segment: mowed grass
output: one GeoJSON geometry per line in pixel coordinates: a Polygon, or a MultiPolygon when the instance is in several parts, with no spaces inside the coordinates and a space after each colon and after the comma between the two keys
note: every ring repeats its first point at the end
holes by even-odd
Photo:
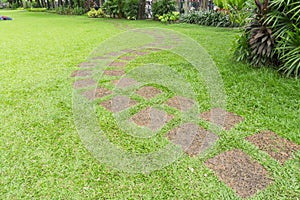
{"type": "MultiPolygon", "coordinates": [[[[234,62],[230,55],[231,44],[238,32],[236,30],[177,24],[166,26],[156,22],[97,19],[89,19],[85,17],[62,16],[44,13],[31,13],[20,11],[1,11],[1,15],[13,16],[14,21],[0,21],[1,34],[0,43],[0,109],[0,199],[113,199],[239,199],[235,192],[218,180],[216,176],[203,164],[207,159],[227,150],[235,148],[241,149],[264,166],[274,179],[274,183],[251,199],[295,199],[300,196],[299,181],[299,153],[295,154],[295,158],[287,162],[283,166],[243,139],[247,136],[263,130],[271,130],[299,145],[300,123],[300,81],[284,78],[269,69],[255,69],[243,64],[234,62]],[[219,132],[220,139],[213,149],[203,156],[192,158],[184,156],[166,168],[146,174],[129,174],[118,171],[96,160],[86,149],[79,138],[73,119],[72,100],[73,80],[69,75],[77,68],[77,64],[86,60],[90,53],[106,39],[121,32],[114,26],[115,22],[123,25],[128,24],[133,27],[153,27],[168,28],[190,36],[207,50],[215,62],[222,76],[227,96],[227,109],[244,117],[245,121],[229,132],[219,132]]],[[[132,66],[147,62],[151,62],[156,59],[175,68],[181,61],[172,54],[151,54],[144,59],[137,59],[132,66]]],[[[210,109],[206,99],[197,93],[197,83],[202,83],[187,70],[182,70],[183,75],[195,90],[202,110],[210,109]]],[[[121,134],[126,145],[143,146],[136,143],[128,144],[126,136],[121,134]]],[[[122,139],[115,142],[121,145],[122,139]]],[[[112,134],[119,133],[114,130],[112,134]]]]}

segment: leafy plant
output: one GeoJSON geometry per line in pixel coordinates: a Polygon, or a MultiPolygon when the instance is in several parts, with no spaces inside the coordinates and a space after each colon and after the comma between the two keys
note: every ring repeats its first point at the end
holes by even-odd
{"type": "Polygon", "coordinates": [[[180,14],[179,12],[170,12],[172,13],[168,13],[158,17],[159,20],[164,23],[171,23],[176,21],[179,20],[180,14]]]}
{"type": "Polygon", "coordinates": [[[87,13],[88,17],[93,18],[105,17],[106,16],[102,9],[101,8],[97,10],[94,8],[93,8],[87,13]]]}
{"type": "Polygon", "coordinates": [[[254,11],[254,15],[250,22],[247,24],[244,32],[238,40],[237,43],[235,54],[237,56],[237,60],[244,60],[249,61],[252,65],[256,66],[267,65],[271,65],[275,63],[276,58],[274,50],[275,44],[274,38],[272,34],[272,30],[268,27],[266,22],[268,10],[268,6],[269,0],[264,0],[263,4],[259,0],[255,0],[256,5],[256,9],[254,11]],[[248,45],[244,45],[246,40],[248,45]]]}
{"type": "Polygon", "coordinates": [[[74,7],[72,11],[72,15],[81,15],[85,14],[85,9],[81,7],[77,6],[75,7],[74,7]]]}
{"type": "Polygon", "coordinates": [[[211,26],[230,27],[232,24],[228,15],[222,12],[204,11],[198,11],[200,12],[191,13],[184,15],[182,15],[181,20],[183,22],[188,23],[192,23],[202,25],[211,26]]]}
{"type": "Polygon", "coordinates": [[[273,30],[273,34],[277,42],[276,45],[276,52],[280,61],[280,65],[279,70],[282,70],[288,76],[292,75],[296,77],[300,75],[300,30],[300,1],[296,0],[273,0],[270,5],[270,11],[268,15],[267,22],[271,26],[273,30]]]}
{"type": "Polygon", "coordinates": [[[105,2],[103,6],[103,10],[107,15],[111,15],[110,16],[115,18],[116,17],[120,18],[124,17],[123,6],[124,8],[124,1],[122,0],[109,0],[105,1],[105,2]]]}
{"type": "Polygon", "coordinates": [[[154,2],[152,6],[152,11],[154,18],[154,19],[158,19],[159,16],[163,16],[164,14],[171,13],[175,11],[176,11],[175,1],[173,0],[159,0],[155,2],[154,2]]]}
{"type": "Polygon", "coordinates": [[[139,3],[141,2],[138,0],[127,0],[124,5],[124,8],[123,8],[125,16],[128,19],[137,19],[138,17],[139,3]]]}

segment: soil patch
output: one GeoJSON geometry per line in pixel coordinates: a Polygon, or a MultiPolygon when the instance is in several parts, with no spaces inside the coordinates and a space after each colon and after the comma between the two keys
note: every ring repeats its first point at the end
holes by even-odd
{"type": "Polygon", "coordinates": [[[108,110],[112,112],[119,112],[128,108],[136,104],[137,104],[137,102],[133,100],[126,96],[116,96],[111,99],[100,103],[100,105],[104,107],[108,110]]]}
{"type": "Polygon", "coordinates": [[[119,88],[123,88],[132,86],[137,84],[139,83],[135,80],[131,78],[125,77],[123,78],[122,78],[119,80],[113,80],[112,83],[113,84],[117,87],[119,88]]]}
{"type": "Polygon", "coordinates": [[[142,126],[147,127],[153,131],[156,131],[161,128],[169,121],[174,117],[162,110],[160,110],[150,107],[149,107],[142,110],[133,116],[131,117],[131,121],[132,121],[139,126],[142,126]]]}
{"type": "Polygon", "coordinates": [[[201,114],[200,117],[205,120],[220,126],[224,128],[225,130],[229,130],[235,126],[237,124],[245,120],[244,119],[244,118],[233,113],[229,112],[228,112],[220,108],[214,108],[210,110],[201,114]]]}
{"type": "Polygon", "coordinates": [[[179,96],[175,96],[173,97],[166,102],[167,105],[171,107],[173,107],[177,109],[185,112],[186,111],[187,111],[192,108],[195,103],[195,101],[191,99],[186,98],[186,97],[179,96]]]}
{"type": "Polygon", "coordinates": [[[81,94],[87,98],[87,99],[92,100],[99,98],[101,98],[108,95],[112,93],[111,91],[107,89],[102,87],[99,87],[97,88],[93,90],[91,90],[85,91],[81,94]]]}
{"type": "Polygon", "coordinates": [[[121,76],[125,74],[124,70],[105,70],[104,73],[105,75],[112,76],[121,76]]]}
{"type": "Polygon", "coordinates": [[[172,130],[167,134],[167,138],[173,142],[174,143],[181,146],[184,150],[185,152],[191,156],[195,156],[209,148],[218,138],[218,136],[212,133],[197,125],[191,123],[187,123],[175,128],[172,130]]]}
{"type": "Polygon", "coordinates": [[[83,77],[90,76],[94,73],[90,70],[78,70],[74,71],[71,75],[71,77],[83,77]]]}
{"type": "Polygon", "coordinates": [[[150,86],[145,86],[136,91],[136,95],[137,94],[147,99],[151,99],[155,97],[157,95],[161,93],[162,93],[162,91],[154,87],[150,86]]]}
{"type": "Polygon", "coordinates": [[[277,160],[282,164],[287,160],[291,158],[293,152],[300,150],[300,146],[284,138],[279,137],[276,133],[273,132],[268,130],[269,131],[264,131],[260,133],[249,136],[245,139],[257,146],[260,150],[265,151],[273,158],[277,160]]]}
{"type": "Polygon", "coordinates": [[[94,80],[92,79],[84,79],[82,80],[77,80],[73,83],[73,87],[77,89],[86,87],[90,86],[94,86],[98,83],[94,80]]]}
{"type": "Polygon", "coordinates": [[[258,190],[262,190],[268,185],[272,182],[272,179],[268,177],[268,171],[256,161],[252,160],[249,156],[242,151],[237,149],[233,149],[235,150],[228,151],[220,154],[206,161],[205,164],[208,167],[213,170],[220,180],[224,182],[229,186],[234,189],[239,196],[244,197],[249,197],[255,194],[258,190]]]}

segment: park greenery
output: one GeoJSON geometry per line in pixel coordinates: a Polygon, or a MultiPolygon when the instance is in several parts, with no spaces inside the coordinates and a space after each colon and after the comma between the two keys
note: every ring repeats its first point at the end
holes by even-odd
{"type": "MultiPolygon", "coordinates": [[[[236,37],[240,35],[240,30],[236,29],[172,23],[167,25],[149,20],[118,20],[107,18],[92,19],[85,16],[69,16],[52,14],[47,12],[29,12],[21,10],[1,10],[1,14],[13,17],[12,21],[0,21],[1,33],[0,46],[3,51],[0,55],[0,108],[1,129],[0,140],[0,199],[170,199],[241,199],[232,189],[218,179],[211,170],[202,164],[208,159],[223,152],[236,148],[241,149],[265,168],[274,179],[273,183],[249,199],[297,199],[300,193],[299,186],[299,153],[295,153],[294,158],[282,165],[250,143],[246,141],[245,137],[264,130],[273,130],[281,136],[299,145],[299,97],[300,85],[298,80],[286,78],[269,68],[253,68],[248,64],[235,61],[229,50],[236,37]],[[218,131],[219,140],[208,152],[201,156],[191,157],[184,155],[179,160],[164,168],[150,173],[133,175],[119,171],[96,160],[81,142],[74,122],[72,96],[74,79],[70,76],[74,70],[78,70],[78,63],[86,62],[92,50],[101,47],[101,43],[125,31],[119,29],[116,23],[123,27],[141,28],[152,27],[171,30],[188,36],[205,49],[213,60],[222,77],[227,98],[227,109],[244,117],[245,121],[230,131],[218,131]]],[[[185,78],[194,91],[202,113],[210,108],[209,96],[199,75],[187,61],[166,50],[161,52],[153,53],[134,59],[125,70],[148,63],[159,62],[173,69],[185,78]]],[[[128,140],[125,134],[114,128],[111,113],[96,105],[97,111],[101,112],[102,124],[112,142],[132,152],[149,151],[157,151],[157,146],[137,141],[128,140]]],[[[207,128],[208,124],[202,121],[202,125],[207,128]]],[[[164,136],[158,138],[163,140],[164,136]]]]}
{"type": "MultiPolygon", "coordinates": [[[[152,9],[152,15],[154,20],[158,20],[164,23],[172,23],[177,22],[220,27],[239,27],[242,32],[233,46],[233,55],[236,60],[246,62],[258,67],[268,66],[290,77],[299,77],[300,73],[300,27],[300,2],[296,0],[228,0],[215,0],[215,9],[211,10],[208,9],[208,0],[203,3],[197,10],[186,10],[182,13],[176,2],[172,0],[161,0],[153,2],[152,9]],[[180,10],[181,15],[177,11],[180,10]]],[[[95,2],[91,0],[68,0],[64,1],[60,0],[56,1],[34,0],[35,1],[8,0],[9,7],[14,9],[21,7],[33,12],[54,12],[65,15],[82,15],[87,13],[88,17],[95,18],[104,17],[134,19],[143,19],[147,18],[145,11],[146,0],[130,0],[126,1],[120,0],[110,0],[95,2]]]]}

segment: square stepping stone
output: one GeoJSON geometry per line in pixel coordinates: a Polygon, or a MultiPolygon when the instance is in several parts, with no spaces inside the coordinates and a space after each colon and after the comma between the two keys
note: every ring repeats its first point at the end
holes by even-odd
{"type": "Polygon", "coordinates": [[[96,56],[91,59],[93,60],[104,60],[109,59],[109,57],[105,56],[96,56]]]}
{"type": "Polygon", "coordinates": [[[92,100],[99,98],[101,98],[105,96],[110,95],[112,92],[111,91],[107,89],[102,87],[99,87],[97,88],[93,90],[91,90],[85,91],[81,94],[87,98],[87,99],[92,100]]]}
{"type": "Polygon", "coordinates": [[[187,111],[192,108],[195,103],[195,101],[191,99],[186,98],[186,97],[179,96],[175,96],[173,97],[166,102],[167,105],[171,107],[173,107],[184,112],[187,111]]]}
{"type": "Polygon", "coordinates": [[[131,78],[127,77],[124,77],[118,80],[113,80],[111,81],[113,85],[114,84],[117,88],[124,88],[129,87],[135,85],[139,84],[138,83],[137,81],[131,78]]]}
{"type": "Polygon", "coordinates": [[[133,49],[125,49],[120,51],[127,53],[134,51],[133,49]]]}
{"type": "Polygon", "coordinates": [[[108,53],[107,55],[112,56],[118,56],[124,54],[121,52],[110,52],[112,53],[108,53]]]}
{"type": "Polygon", "coordinates": [[[105,70],[104,73],[105,75],[112,76],[121,76],[125,74],[124,70],[105,70]]]}
{"type": "Polygon", "coordinates": [[[224,110],[220,108],[214,108],[210,110],[201,114],[200,117],[205,120],[215,124],[222,127],[226,130],[230,130],[232,128],[237,124],[245,120],[244,119],[244,118],[235,114],[224,110]]]}
{"type": "Polygon", "coordinates": [[[148,107],[133,115],[130,119],[130,120],[139,126],[143,126],[148,128],[152,130],[152,131],[156,131],[163,127],[165,124],[173,118],[173,116],[165,112],[165,111],[150,107],[148,107]]]}
{"type": "Polygon", "coordinates": [[[135,52],[131,52],[136,55],[141,56],[149,54],[149,52],[139,51],[133,51],[135,52]]]}
{"type": "Polygon", "coordinates": [[[162,49],[172,49],[174,47],[172,46],[161,46],[162,49]]]}
{"type": "Polygon", "coordinates": [[[267,130],[269,131],[264,131],[247,137],[246,140],[252,143],[260,149],[260,150],[265,151],[273,158],[280,162],[282,164],[284,164],[286,160],[290,159],[292,155],[292,153],[300,150],[300,146],[284,138],[280,137],[275,133],[271,131],[267,130]]]}
{"type": "Polygon", "coordinates": [[[74,71],[71,75],[71,77],[83,77],[90,76],[94,73],[90,70],[78,70],[74,71]]]}
{"type": "Polygon", "coordinates": [[[133,105],[137,104],[137,102],[133,100],[126,96],[116,96],[111,99],[100,103],[100,105],[104,107],[108,110],[112,112],[119,112],[133,106],[133,105]]]}
{"type": "Polygon", "coordinates": [[[78,67],[83,68],[89,68],[94,67],[98,64],[95,62],[83,62],[79,64],[78,63],[78,67]]]}
{"type": "Polygon", "coordinates": [[[265,189],[272,181],[268,174],[267,170],[256,161],[251,159],[249,156],[242,151],[238,149],[233,149],[235,150],[228,151],[220,154],[206,161],[205,164],[208,168],[212,169],[218,177],[220,181],[224,182],[230,187],[241,197],[245,198],[254,195],[257,191],[265,189]]]}
{"type": "Polygon", "coordinates": [[[77,89],[86,87],[91,86],[96,86],[97,82],[95,80],[91,79],[84,79],[82,80],[77,80],[73,83],[73,87],[77,89]]]}
{"type": "Polygon", "coordinates": [[[167,134],[167,138],[174,143],[181,146],[188,155],[193,156],[197,155],[212,146],[214,142],[218,139],[218,136],[210,132],[199,126],[192,123],[186,123],[172,130],[167,134]]]}
{"type": "Polygon", "coordinates": [[[133,56],[123,56],[118,59],[123,60],[129,61],[133,60],[137,57],[133,56]]]}
{"type": "Polygon", "coordinates": [[[147,99],[151,99],[158,95],[158,94],[162,93],[162,91],[154,87],[150,86],[145,86],[136,91],[136,95],[137,94],[147,99]]]}
{"type": "Polygon", "coordinates": [[[122,67],[123,67],[128,63],[124,62],[117,62],[115,61],[111,63],[110,62],[109,66],[122,67]]]}

